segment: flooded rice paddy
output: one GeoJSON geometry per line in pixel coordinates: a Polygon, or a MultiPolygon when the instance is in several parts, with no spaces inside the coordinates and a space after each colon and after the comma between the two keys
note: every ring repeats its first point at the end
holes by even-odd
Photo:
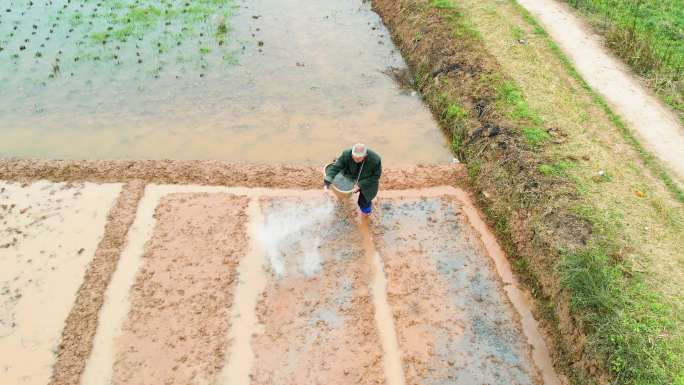
{"type": "MultiPolygon", "coordinates": [[[[510,268],[500,269],[498,260],[490,254],[489,236],[464,192],[450,187],[416,190],[397,190],[382,192],[371,221],[354,216],[353,205],[340,204],[320,191],[236,188],[187,185],[147,185],[106,293],[89,353],[79,357],[74,366],[54,365],[53,378],[64,379],[64,371],[82,364],[83,372],[73,372],[72,380],[90,384],[291,384],[314,383],[339,384],[423,384],[427,383],[558,384],[543,342],[535,339],[536,323],[525,320],[528,305],[518,306],[509,292],[518,286],[509,280],[510,268]]],[[[8,184],[16,196],[54,190],[59,184],[38,184],[23,186],[8,184]]],[[[35,347],[49,375],[50,364],[60,357],[48,343],[35,347]]],[[[5,371],[18,371],[23,360],[12,358],[3,360],[5,371]]],[[[48,235],[30,232],[25,244],[36,246],[48,235]]],[[[13,331],[14,338],[31,338],[31,332],[22,328],[13,331]]],[[[50,280],[57,281],[69,272],[49,271],[50,280]]],[[[25,383],[44,384],[44,376],[26,379],[25,383]]],[[[60,301],[70,299],[73,293],[57,292],[60,301]]],[[[55,341],[60,335],[58,327],[48,335],[55,341]]],[[[33,310],[42,320],[43,307],[33,310]]],[[[86,248],[82,258],[92,255],[92,249],[86,248]]],[[[76,340],[64,335],[67,346],[76,340]]]]}
{"type": "Polygon", "coordinates": [[[131,159],[214,159],[234,161],[319,163],[330,159],[352,141],[365,141],[388,161],[405,163],[426,162],[448,162],[451,158],[444,137],[420,99],[410,88],[396,82],[407,68],[379,17],[362,1],[327,0],[318,2],[262,0],[252,1],[204,0],[181,2],[166,0],[11,0],[3,3],[0,21],[0,157],[131,159]]]}

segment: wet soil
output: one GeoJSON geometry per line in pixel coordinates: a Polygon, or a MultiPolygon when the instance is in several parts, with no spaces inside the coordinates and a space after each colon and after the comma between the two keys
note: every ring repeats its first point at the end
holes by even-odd
{"type": "Polygon", "coordinates": [[[49,385],[78,384],[84,369],[86,360],[90,356],[94,336],[98,325],[98,316],[105,299],[104,294],[118,265],[120,255],[126,243],[126,235],[135,217],[137,206],[144,192],[144,181],[133,181],[125,184],[115,204],[110,211],[103,237],[98,246],[93,259],[86,272],[62,332],[62,338],[49,385]]]}
{"type": "Polygon", "coordinates": [[[156,210],[155,217],[157,225],[145,248],[142,267],[130,292],[131,310],[128,314],[116,343],[117,350],[112,379],[113,384],[168,384],[208,383],[222,365],[228,344],[227,333],[230,326],[227,322],[232,302],[238,261],[245,254],[247,245],[245,226],[247,198],[224,194],[172,194],[163,198],[156,210]]]}
{"type": "MultiPolygon", "coordinates": [[[[42,179],[64,181],[84,181],[115,182],[135,180],[141,180],[152,183],[193,184],[256,187],[301,188],[306,189],[323,187],[322,167],[294,165],[266,165],[242,164],[214,161],[85,161],[0,159],[0,180],[17,181],[23,182],[42,179]]],[[[419,165],[400,167],[396,166],[384,167],[380,183],[383,189],[401,189],[448,185],[463,181],[465,176],[463,165],[458,164],[442,165],[419,165]]]]}
{"type": "Polygon", "coordinates": [[[79,286],[88,266],[88,274],[95,263],[101,262],[102,234],[110,232],[110,225],[105,228],[108,213],[121,189],[121,184],[96,185],[91,183],[74,184],[39,182],[28,185],[0,182],[0,358],[0,371],[3,384],[46,384],[49,380],[53,365],[62,353],[62,346],[70,341],[61,338],[63,328],[69,328],[71,316],[69,312],[75,300],[81,293],[79,286]]]}
{"type": "Polygon", "coordinates": [[[443,381],[478,381],[501,384],[501,378],[512,378],[515,383],[535,383],[538,358],[531,355],[528,340],[539,352],[539,341],[530,340],[509,302],[510,272],[499,276],[476,241],[480,235],[461,220],[459,203],[452,190],[383,191],[370,222],[359,221],[354,204],[341,204],[321,191],[262,189],[210,186],[148,185],[136,211],[129,210],[139,188],[126,190],[118,202],[96,260],[107,254],[104,250],[119,250],[108,263],[118,267],[105,294],[98,288],[110,269],[90,269],[64,334],[63,362],[55,367],[53,384],[104,383],[132,384],[165,383],[266,383],[398,384],[443,381]],[[135,221],[130,226],[125,247],[119,243],[120,225],[130,224],[135,211],[135,221]],[[99,301],[106,300],[96,319],[93,315],[99,301]],[[92,339],[94,320],[98,320],[98,331],[92,339]]]}
{"type": "Polygon", "coordinates": [[[477,235],[464,219],[457,200],[449,197],[403,199],[383,199],[378,214],[378,225],[375,229],[377,247],[384,261],[389,283],[388,295],[393,311],[408,384],[440,383],[461,384],[485,383],[490,384],[542,384],[531,356],[531,350],[522,332],[519,317],[508,301],[491,263],[478,241],[477,235]]]}
{"type": "Polygon", "coordinates": [[[369,290],[370,274],[357,225],[335,211],[345,208],[322,199],[291,199],[263,200],[265,243],[269,263],[269,281],[256,308],[264,332],[254,338],[253,345],[256,357],[252,374],[252,384],[384,384],[381,350],[374,318],[374,310],[369,290]]]}
{"type": "Polygon", "coordinates": [[[2,136],[0,155],[27,158],[90,159],[210,159],[257,162],[287,162],[316,164],[328,161],[340,153],[340,141],[364,141],[390,161],[419,162],[447,162],[451,159],[445,138],[418,95],[396,84],[386,70],[404,71],[406,66],[377,15],[362,0],[314,2],[302,0],[215,1],[199,4],[171,3],[157,16],[158,2],[123,0],[114,4],[57,0],[39,7],[16,3],[0,15],[0,89],[0,106],[2,136]],[[119,40],[116,32],[131,27],[136,33],[119,40]],[[119,19],[133,5],[131,23],[119,19]],[[227,25],[223,36],[219,26],[227,25]],[[194,12],[187,17],[186,7],[194,12]]]}

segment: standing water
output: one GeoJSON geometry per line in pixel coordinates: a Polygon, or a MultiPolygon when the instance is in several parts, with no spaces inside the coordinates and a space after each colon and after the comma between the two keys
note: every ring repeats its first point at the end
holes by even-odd
{"type": "Polygon", "coordinates": [[[407,68],[381,21],[365,2],[342,0],[311,1],[297,0],[261,0],[246,2],[227,0],[176,2],[165,0],[124,0],[109,2],[82,0],[55,0],[48,2],[13,1],[3,6],[0,16],[0,129],[4,137],[0,145],[0,156],[55,158],[158,159],[216,159],[233,161],[318,163],[332,159],[343,147],[356,140],[365,141],[389,162],[445,162],[451,159],[442,133],[416,93],[395,82],[407,68]]]}

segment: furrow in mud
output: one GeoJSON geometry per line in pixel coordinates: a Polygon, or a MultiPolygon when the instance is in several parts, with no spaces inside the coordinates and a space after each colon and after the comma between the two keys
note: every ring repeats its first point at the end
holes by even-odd
{"type": "Polygon", "coordinates": [[[113,369],[112,384],[200,384],[212,382],[218,370],[222,367],[227,346],[228,324],[238,261],[246,253],[247,243],[245,226],[247,198],[220,194],[171,194],[162,199],[155,212],[156,224],[152,237],[146,245],[141,268],[129,293],[131,307],[115,344],[116,356],[113,369]]]}
{"type": "Polygon", "coordinates": [[[89,265],[73,306],[66,321],[62,334],[62,339],[57,353],[57,357],[49,384],[54,385],[79,384],[87,360],[92,350],[94,338],[98,324],[98,315],[105,299],[104,294],[115,271],[123,248],[126,243],[126,235],[135,217],[137,206],[143,194],[145,186],[144,181],[131,181],[124,185],[116,202],[109,213],[103,237],[98,246],[93,259],[89,265]]]}
{"type": "Polygon", "coordinates": [[[259,240],[259,229],[263,222],[263,216],[258,198],[251,198],[247,211],[249,218],[249,252],[242,258],[237,272],[238,280],[229,322],[231,326],[228,337],[231,342],[227,359],[218,379],[218,384],[243,385],[248,385],[252,382],[250,376],[254,361],[254,354],[251,343],[253,335],[261,331],[255,310],[256,304],[266,285],[265,256],[259,240]]]}

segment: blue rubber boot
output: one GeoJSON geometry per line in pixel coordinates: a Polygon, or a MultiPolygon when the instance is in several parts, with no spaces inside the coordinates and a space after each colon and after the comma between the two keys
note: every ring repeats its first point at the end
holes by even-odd
{"type": "Polygon", "coordinates": [[[367,207],[360,207],[360,210],[363,215],[368,216],[371,214],[372,210],[372,205],[368,205],[367,207]]]}

